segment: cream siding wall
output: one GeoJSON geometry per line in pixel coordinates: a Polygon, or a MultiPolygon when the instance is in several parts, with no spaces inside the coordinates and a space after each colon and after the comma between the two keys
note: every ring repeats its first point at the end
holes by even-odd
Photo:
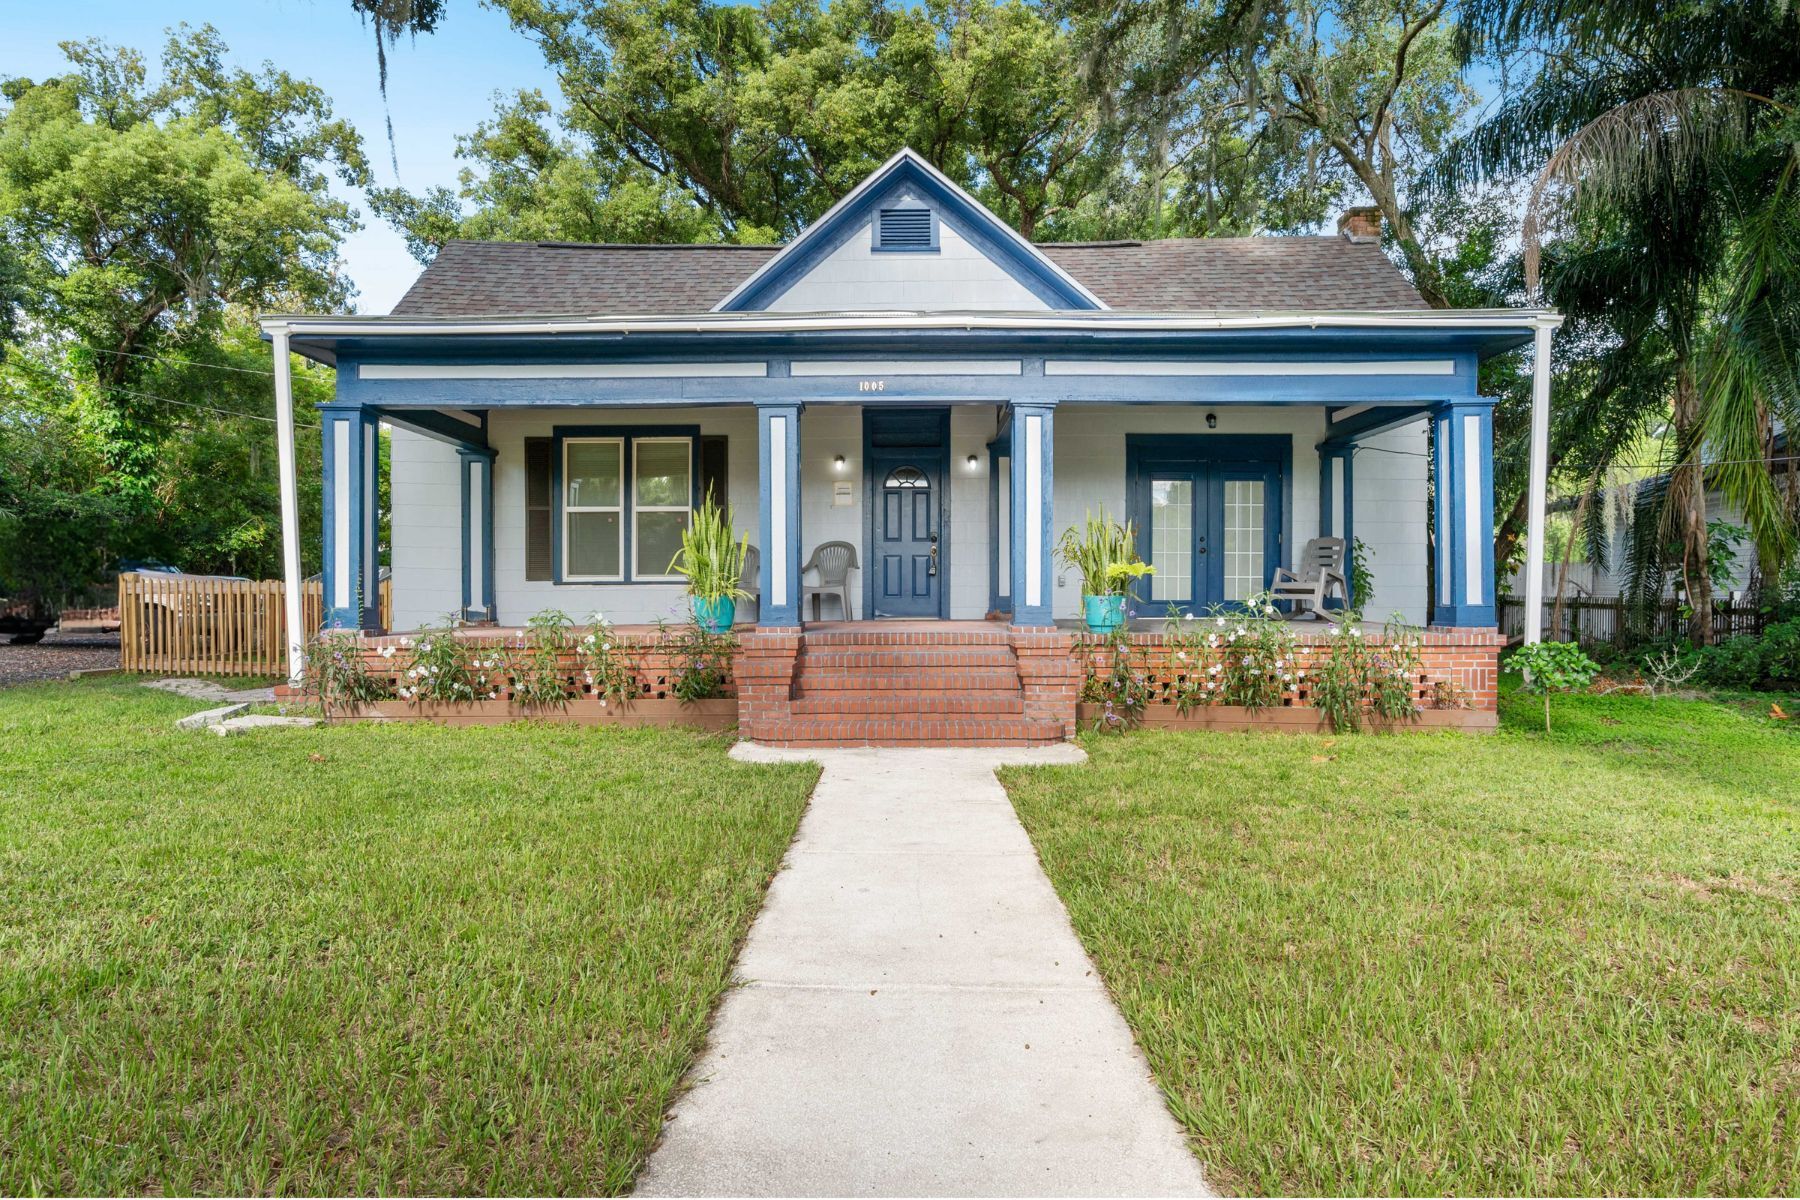
{"type": "MultiPolygon", "coordinates": [[[[1046,303],[985,256],[946,222],[939,221],[939,249],[935,252],[878,252],[873,249],[872,223],[865,223],[843,243],[765,307],[770,311],[797,312],[884,310],[973,310],[1044,311],[1046,303]]],[[[909,190],[883,202],[883,208],[922,203],[909,190]]]]}
{"type": "Polygon", "coordinates": [[[1365,615],[1372,621],[1385,621],[1396,610],[1410,623],[1423,624],[1427,618],[1427,481],[1430,466],[1426,424],[1423,420],[1370,439],[1359,447],[1354,456],[1354,533],[1365,543],[1375,590],[1365,615]]]}
{"type": "MultiPolygon", "coordinates": [[[[393,427],[390,440],[391,548],[394,629],[410,629],[443,619],[461,606],[461,501],[457,451],[443,442],[393,427]]],[[[496,510],[496,521],[509,517],[504,507],[496,510]]]]}

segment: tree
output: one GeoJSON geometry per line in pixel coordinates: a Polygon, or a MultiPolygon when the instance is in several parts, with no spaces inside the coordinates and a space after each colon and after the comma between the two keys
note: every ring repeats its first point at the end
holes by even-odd
{"type": "Polygon", "coordinates": [[[564,108],[559,114],[536,92],[513,96],[459,148],[472,165],[456,190],[414,195],[393,188],[375,194],[376,209],[400,226],[422,257],[450,236],[550,236],[584,240],[771,241],[793,236],[901,146],[911,146],[1031,237],[1052,238],[1064,227],[1086,229],[1110,180],[1110,158],[1097,151],[1098,105],[1079,82],[1074,44],[1054,14],[1023,0],[930,0],[917,6],[891,7],[873,0],[782,0],[760,8],[698,0],[651,0],[627,6],[598,0],[500,0],[516,28],[535,40],[560,78],[564,108]]]}
{"type": "Polygon", "coordinates": [[[145,383],[160,361],[209,346],[230,314],[261,306],[338,307],[347,303],[351,289],[339,269],[337,246],[355,224],[350,208],[327,192],[331,172],[356,185],[368,180],[358,138],[315,87],[268,67],[256,74],[223,68],[224,48],[214,30],[182,28],[164,49],[162,81],[152,87],[140,55],[94,42],[64,44],[73,71],[41,82],[9,78],[0,87],[9,105],[0,116],[0,230],[19,255],[27,323],[52,349],[40,357],[70,370],[90,411],[87,421],[120,488],[146,487],[157,471],[156,448],[168,428],[168,408],[145,383]]]}
{"type": "Polygon", "coordinates": [[[1286,200],[1269,206],[1266,227],[1285,228],[1318,222],[1327,207],[1361,190],[1380,208],[1392,242],[1422,296],[1437,308],[1450,305],[1439,266],[1414,229],[1415,214],[1402,192],[1408,179],[1435,156],[1474,101],[1474,91],[1460,78],[1455,29],[1445,16],[1446,0],[1286,0],[1282,3],[1197,5],[1179,0],[1120,6],[1101,0],[1076,0],[1072,6],[1092,65],[1091,85],[1112,97],[1118,139],[1138,146],[1144,175],[1153,179],[1172,168],[1210,176],[1220,167],[1219,146],[1258,163],[1257,172],[1287,178],[1286,200]]]}
{"type": "Polygon", "coordinates": [[[1800,212],[1793,201],[1800,132],[1793,105],[1800,85],[1800,9],[1785,0],[1698,0],[1675,21],[1648,0],[1470,0],[1464,5],[1465,53],[1541,54],[1530,81],[1449,150],[1437,176],[1451,190],[1482,179],[1536,175],[1525,228],[1529,287],[1538,284],[1539,244],[1543,244],[1542,294],[1579,320],[1608,327],[1598,351],[1598,384],[1640,416],[1652,396],[1667,414],[1672,443],[1667,487],[1651,490],[1633,544],[1639,556],[1669,540],[1693,611],[1689,634],[1697,644],[1711,639],[1711,591],[1705,490],[1710,477],[1745,512],[1763,562],[1772,568],[1790,559],[1795,542],[1791,499],[1780,496],[1768,464],[1776,420],[1791,429],[1800,413],[1795,337],[1800,333],[1800,212]]]}

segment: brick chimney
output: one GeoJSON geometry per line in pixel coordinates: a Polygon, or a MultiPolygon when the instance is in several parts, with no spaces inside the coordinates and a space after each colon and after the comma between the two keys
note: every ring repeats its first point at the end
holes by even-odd
{"type": "Polygon", "coordinates": [[[1339,235],[1352,242],[1374,241],[1379,242],[1382,231],[1382,220],[1381,211],[1377,206],[1348,208],[1339,218],[1337,227],[1339,235]]]}

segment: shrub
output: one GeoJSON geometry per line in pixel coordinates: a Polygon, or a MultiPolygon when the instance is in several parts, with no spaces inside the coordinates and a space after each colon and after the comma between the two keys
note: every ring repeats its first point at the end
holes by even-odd
{"type": "Polygon", "coordinates": [[[1412,682],[1418,670],[1420,639],[1418,632],[1395,617],[1385,626],[1380,641],[1372,643],[1361,634],[1359,613],[1349,611],[1327,628],[1328,643],[1323,655],[1316,658],[1309,693],[1312,704],[1323,711],[1335,732],[1353,732],[1360,729],[1365,706],[1386,719],[1395,720],[1414,715],[1418,710],[1412,682]]]}
{"type": "Polygon", "coordinates": [[[1550,733],[1550,696],[1553,691],[1569,691],[1588,685],[1599,671],[1599,667],[1576,643],[1538,642],[1521,646],[1509,660],[1506,669],[1523,675],[1527,690],[1544,695],[1545,732],[1550,733]]]}
{"type": "Polygon", "coordinates": [[[1092,726],[1097,732],[1122,732],[1140,721],[1150,698],[1148,675],[1139,652],[1125,627],[1121,626],[1105,636],[1086,636],[1077,641],[1077,652],[1084,657],[1084,678],[1079,694],[1080,701],[1101,706],[1101,712],[1092,726]],[[1098,661],[1104,650],[1107,666],[1102,670],[1098,661]]]}
{"type": "Polygon", "coordinates": [[[319,635],[307,646],[305,666],[306,677],[317,691],[323,715],[329,719],[334,709],[386,699],[391,695],[387,678],[370,672],[365,661],[360,635],[354,632],[328,632],[319,635]]]}
{"type": "Polygon", "coordinates": [[[528,619],[526,631],[510,664],[513,676],[513,698],[520,705],[531,708],[567,708],[570,681],[563,660],[574,644],[572,618],[558,609],[543,610],[528,619]]]}
{"type": "Polygon", "coordinates": [[[603,706],[613,703],[625,705],[639,693],[636,676],[617,649],[616,635],[610,623],[598,612],[591,617],[589,630],[580,640],[577,647],[583,670],[583,677],[603,706]]]}
{"type": "Polygon", "coordinates": [[[732,656],[737,644],[734,636],[728,632],[714,634],[693,620],[672,630],[669,626],[659,623],[658,638],[671,660],[674,674],[669,688],[675,698],[684,704],[722,696],[729,674],[732,656]]]}
{"type": "Polygon", "coordinates": [[[1740,636],[1701,650],[1700,678],[1713,686],[1749,690],[1755,689],[1778,690],[1800,688],[1800,618],[1769,624],[1760,636],[1740,636]]]}
{"type": "Polygon", "coordinates": [[[454,620],[447,619],[442,625],[425,625],[411,641],[410,665],[401,673],[398,690],[399,697],[417,704],[470,702],[478,698],[490,698],[490,692],[497,692],[497,681],[491,678],[487,669],[474,667],[475,656],[471,646],[458,637],[454,620]]]}

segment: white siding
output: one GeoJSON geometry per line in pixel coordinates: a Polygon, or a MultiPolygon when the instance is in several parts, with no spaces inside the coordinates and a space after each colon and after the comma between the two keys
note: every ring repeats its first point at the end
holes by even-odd
{"type": "Polygon", "coordinates": [[[1427,618],[1427,484],[1429,465],[1426,421],[1420,421],[1369,439],[1354,452],[1354,534],[1364,542],[1375,590],[1365,615],[1372,621],[1384,621],[1397,610],[1409,623],[1424,624],[1427,618]]]}
{"type": "MultiPolygon", "coordinates": [[[[862,409],[857,406],[817,406],[806,410],[801,416],[801,563],[805,563],[819,544],[836,539],[856,545],[859,564],[865,557],[862,523],[865,494],[862,455],[862,409]],[[833,506],[834,484],[849,481],[851,504],[845,508],[833,506]],[[841,471],[835,466],[835,458],[840,455],[846,460],[841,471]]],[[[860,619],[864,577],[859,569],[850,575],[852,619],[860,619]]],[[[826,619],[839,619],[835,600],[824,600],[822,612],[826,619]]],[[[809,573],[803,583],[816,583],[816,579],[809,573]]],[[[810,604],[802,617],[811,620],[810,604]]]]}
{"type": "MultiPolygon", "coordinates": [[[[770,311],[965,310],[1042,311],[1049,306],[966,240],[947,222],[939,221],[939,249],[934,252],[878,252],[873,249],[872,223],[864,223],[846,240],[765,307],[770,311]]],[[[882,200],[877,208],[920,202],[907,190],[882,200]]]]}
{"type": "Polygon", "coordinates": [[[394,629],[411,629],[452,615],[461,604],[461,500],[457,451],[445,443],[395,427],[390,431],[391,551],[394,629]]]}

